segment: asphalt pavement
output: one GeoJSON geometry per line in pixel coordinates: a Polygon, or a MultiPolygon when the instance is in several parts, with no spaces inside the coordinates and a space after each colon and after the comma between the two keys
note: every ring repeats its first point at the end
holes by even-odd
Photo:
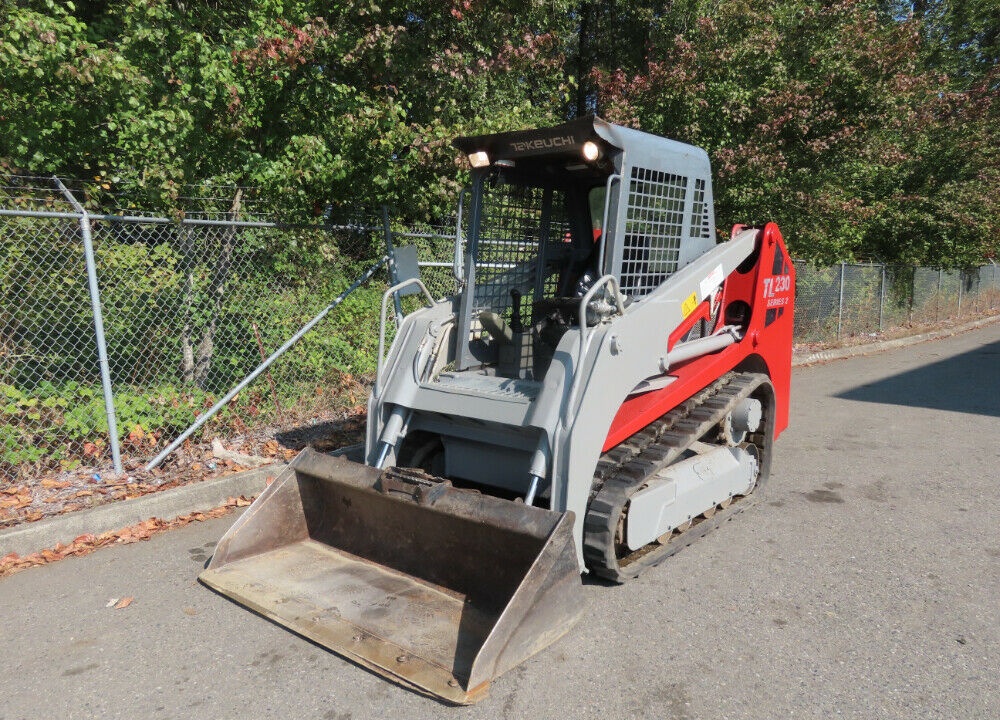
{"type": "Polygon", "coordinates": [[[630,585],[585,584],[579,595],[584,618],[565,638],[495,682],[489,698],[473,708],[450,708],[401,688],[215,595],[195,579],[233,517],[188,526],[134,545],[117,546],[0,579],[0,647],[5,665],[0,720],[20,718],[280,718],[338,720],[353,718],[710,718],[1000,718],[1000,506],[995,502],[1000,462],[1000,324],[875,355],[795,369],[791,427],[777,442],[771,481],[748,510],[630,585]],[[134,597],[123,609],[108,608],[109,600],[134,597]]]}

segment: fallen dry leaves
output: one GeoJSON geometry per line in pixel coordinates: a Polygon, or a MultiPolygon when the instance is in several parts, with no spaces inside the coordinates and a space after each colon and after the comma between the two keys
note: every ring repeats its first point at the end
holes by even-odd
{"type": "MultiPolygon", "coordinates": [[[[0,578],[10,575],[26,568],[43,565],[68,557],[86,555],[100,548],[115,544],[128,544],[147,540],[155,534],[195,522],[199,522],[224,516],[236,508],[248,506],[253,499],[241,496],[228,498],[225,503],[209,511],[192,513],[167,521],[155,517],[121,529],[96,535],[88,534],[80,535],[68,544],[60,543],[53,547],[22,557],[13,552],[0,559],[0,578]]],[[[124,607],[133,600],[130,598],[120,600],[119,604],[128,600],[124,607]]]]}
{"type": "Polygon", "coordinates": [[[25,486],[16,486],[0,491],[0,510],[17,509],[23,508],[29,506],[33,501],[33,495],[29,488],[25,486]]]}
{"type": "Polygon", "coordinates": [[[72,483],[68,481],[59,481],[47,478],[40,481],[40,485],[45,488],[50,489],[64,489],[70,487],[72,483]]]}
{"type": "Polygon", "coordinates": [[[4,485],[0,477],[0,529],[53,516],[93,507],[106,502],[130,499],[245,469],[238,463],[228,462],[211,462],[211,470],[203,462],[188,465],[185,472],[174,470],[170,472],[133,470],[119,476],[98,474],[84,468],[65,473],[60,477],[45,477],[30,484],[4,485]]]}
{"type": "MultiPolygon", "coordinates": [[[[130,456],[124,460],[125,474],[117,475],[111,469],[106,447],[99,440],[85,445],[83,455],[90,460],[78,466],[59,470],[50,467],[39,477],[29,478],[26,474],[0,475],[0,529],[97,506],[105,503],[128,499],[237,472],[245,468],[239,458],[223,459],[215,457],[210,442],[185,442],[162,466],[150,471],[145,470],[142,459],[150,456],[152,449],[145,446],[156,435],[134,427],[125,442],[130,456]]],[[[337,409],[304,419],[285,418],[298,425],[280,430],[276,427],[259,429],[248,435],[225,438],[225,448],[248,456],[283,461],[291,460],[304,447],[311,446],[322,452],[363,441],[365,431],[365,408],[360,405],[346,409],[338,402],[337,409]]],[[[352,376],[344,376],[336,386],[316,390],[321,394],[342,397],[350,390],[361,397],[367,394],[366,385],[352,376]]]]}

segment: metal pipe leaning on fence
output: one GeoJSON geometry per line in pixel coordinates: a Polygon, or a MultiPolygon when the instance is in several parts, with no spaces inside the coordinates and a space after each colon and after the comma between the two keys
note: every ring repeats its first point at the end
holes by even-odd
{"type": "Polygon", "coordinates": [[[203,414],[185,431],[144,467],[148,471],[156,467],[194,433],[222,409],[240,392],[270,367],[273,363],[293,346],[307,333],[321,321],[353,292],[372,278],[379,269],[389,261],[389,257],[386,255],[373,265],[326,307],[298,330],[295,334],[231,390],[211,408],[203,414]]]}

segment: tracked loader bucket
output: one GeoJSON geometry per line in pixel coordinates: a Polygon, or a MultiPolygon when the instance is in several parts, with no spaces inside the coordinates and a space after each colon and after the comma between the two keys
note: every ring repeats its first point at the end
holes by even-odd
{"type": "Polygon", "coordinates": [[[573,513],[558,513],[426,481],[411,471],[382,471],[305,449],[223,536],[207,569],[199,577],[204,583],[259,613],[340,654],[409,687],[455,703],[469,704],[484,697],[490,681],[556,640],[575,622],[581,611],[578,592],[580,577],[572,535],[573,513]]]}

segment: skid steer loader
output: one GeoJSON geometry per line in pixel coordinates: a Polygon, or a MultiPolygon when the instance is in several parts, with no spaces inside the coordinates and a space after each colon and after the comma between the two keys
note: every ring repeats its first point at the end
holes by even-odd
{"type": "Polygon", "coordinates": [[[418,289],[427,305],[404,318],[387,353],[380,342],[378,372],[368,404],[367,438],[363,456],[352,460],[304,450],[224,535],[201,578],[207,585],[323,646],[416,690],[457,704],[482,698],[491,680],[561,637],[582,612],[576,592],[585,571],[619,583],[635,576],[745,507],[745,498],[768,477],[773,440],[787,426],[795,274],[777,226],[734,227],[729,241],[716,242],[709,158],[701,149],[611,124],[591,116],[555,127],[457,139],[474,169],[454,263],[460,289],[452,298],[435,302],[415,278],[394,287],[383,298],[382,341],[385,335],[386,303],[394,292],[418,289]]]}

